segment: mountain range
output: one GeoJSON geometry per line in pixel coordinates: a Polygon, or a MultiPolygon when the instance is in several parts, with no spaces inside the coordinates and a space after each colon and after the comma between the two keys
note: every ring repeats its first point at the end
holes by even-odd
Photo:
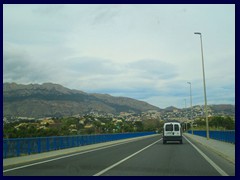
{"type": "Polygon", "coordinates": [[[3,115],[6,116],[38,117],[45,117],[49,116],[53,117],[66,116],[70,116],[78,114],[85,114],[93,111],[96,112],[109,113],[116,114],[122,112],[132,112],[139,113],[151,110],[161,111],[161,109],[155,106],[149,104],[143,101],[136,100],[131,98],[123,97],[116,97],[106,94],[90,94],[82,91],[69,89],[58,84],[49,83],[37,84],[32,84],[26,85],[14,83],[3,83],[3,115]]]}
{"type": "MultiPolygon", "coordinates": [[[[81,115],[86,114],[92,112],[105,113],[118,114],[121,112],[133,112],[138,114],[145,111],[153,110],[164,113],[171,112],[175,110],[182,111],[174,106],[170,106],[164,109],[151,105],[143,101],[136,100],[131,98],[123,97],[115,97],[107,94],[87,93],[79,90],[75,90],[69,89],[58,84],[49,83],[37,84],[32,84],[26,85],[14,83],[3,83],[3,115],[6,116],[31,117],[37,118],[40,117],[53,117],[70,116],[79,114],[81,115]]],[[[221,104],[217,105],[208,105],[208,106],[214,114],[231,115],[235,115],[235,105],[225,104],[221,104]]]]}

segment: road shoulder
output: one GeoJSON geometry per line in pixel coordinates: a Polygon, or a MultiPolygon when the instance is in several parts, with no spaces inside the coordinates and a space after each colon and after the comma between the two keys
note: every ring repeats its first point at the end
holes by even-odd
{"type": "Polygon", "coordinates": [[[184,133],[184,137],[185,135],[188,139],[189,138],[195,142],[200,144],[204,146],[212,151],[216,153],[220,156],[229,161],[235,165],[235,145],[233,144],[220,141],[212,139],[207,140],[205,137],[197,136],[198,135],[193,135],[188,133],[184,133]]]}

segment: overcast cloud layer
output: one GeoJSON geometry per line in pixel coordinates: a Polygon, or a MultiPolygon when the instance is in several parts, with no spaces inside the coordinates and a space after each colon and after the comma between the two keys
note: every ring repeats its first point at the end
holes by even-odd
{"type": "Polygon", "coordinates": [[[185,107],[184,100],[185,98],[189,107],[189,92],[190,86],[186,82],[192,82],[193,105],[204,104],[200,39],[194,32],[201,32],[203,36],[204,57],[208,104],[235,104],[235,5],[229,5],[95,5],[15,5],[3,4],[3,81],[20,83],[25,84],[51,82],[60,84],[71,89],[76,89],[91,93],[103,93],[118,96],[124,96],[142,100],[162,108],[172,105],[181,108],[185,107]]]}

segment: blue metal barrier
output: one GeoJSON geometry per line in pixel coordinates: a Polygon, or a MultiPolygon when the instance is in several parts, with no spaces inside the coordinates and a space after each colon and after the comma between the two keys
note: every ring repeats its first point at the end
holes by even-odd
{"type": "MultiPolygon", "coordinates": [[[[230,143],[234,143],[235,145],[235,130],[217,131],[218,130],[214,131],[209,131],[209,137],[212,139],[218,140],[230,143]]],[[[204,130],[193,130],[193,133],[195,135],[206,137],[206,131],[204,130]]],[[[192,131],[190,130],[186,131],[190,134],[192,133],[192,131]]]]}
{"type": "Polygon", "coordinates": [[[81,146],[98,143],[117,140],[136,137],[149,135],[156,134],[155,132],[138,132],[136,133],[130,133],[108,134],[87,135],[65,136],[57,136],[47,137],[25,138],[17,138],[3,139],[3,157],[5,158],[34,154],[39,153],[56,150],[68,148],[81,146]]]}

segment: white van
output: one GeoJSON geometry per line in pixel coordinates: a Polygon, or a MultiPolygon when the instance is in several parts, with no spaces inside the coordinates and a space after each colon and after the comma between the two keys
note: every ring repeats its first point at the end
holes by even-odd
{"type": "Polygon", "coordinates": [[[163,144],[166,144],[167,141],[179,141],[181,145],[182,143],[182,131],[181,124],[178,122],[166,122],[165,124],[164,122],[163,131],[163,144]]]}

